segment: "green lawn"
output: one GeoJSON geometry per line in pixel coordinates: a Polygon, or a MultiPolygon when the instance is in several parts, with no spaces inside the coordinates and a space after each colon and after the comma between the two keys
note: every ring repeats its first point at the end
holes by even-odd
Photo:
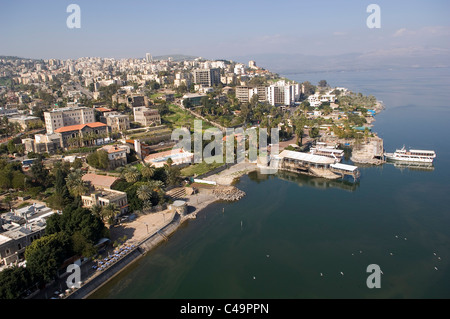
{"type": "MultiPolygon", "coordinates": [[[[162,123],[174,129],[175,128],[190,126],[192,131],[194,128],[194,122],[197,118],[186,110],[184,110],[177,106],[169,103],[169,109],[170,113],[162,116],[162,123]]],[[[202,130],[213,127],[208,122],[202,121],[202,130]]]]}
{"type": "Polygon", "coordinates": [[[181,175],[185,177],[196,176],[204,174],[212,170],[225,164],[225,162],[220,163],[214,162],[209,164],[203,161],[202,163],[193,164],[189,166],[182,169],[181,170],[181,175]]]}

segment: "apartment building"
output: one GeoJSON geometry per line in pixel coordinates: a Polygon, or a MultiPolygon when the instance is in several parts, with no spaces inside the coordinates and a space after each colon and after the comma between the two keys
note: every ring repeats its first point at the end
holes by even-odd
{"type": "Polygon", "coordinates": [[[263,86],[255,86],[257,87],[249,86],[237,86],[235,95],[238,100],[243,103],[249,102],[256,93],[258,96],[258,101],[262,102],[267,101],[267,88],[263,86]]]}
{"type": "Polygon", "coordinates": [[[161,123],[161,118],[157,109],[151,109],[144,107],[134,107],[133,109],[134,117],[134,121],[146,127],[153,125],[160,125],[161,123]]]}
{"type": "Polygon", "coordinates": [[[217,68],[211,68],[207,69],[197,69],[193,71],[194,83],[197,84],[201,84],[205,85],[209,87],[219,84],[221,79],[220,72],[221,71],[217,68]]]}
{"type": "Polygon", "coordinates": [[[121,114],[117,112],[106,112],[108,113],[104,113],[105,121],[111,132],[122,132],[127,130],[130,129],[129,116],[127,115],[121,114]]]}
{"type": "Polygon", "coordinates": [[[54,109],[49,112],[44,112],[45,126],[48,134],[54,133],[57,129],[68,126],[91,123],[95,121],[94,109],[85,107],[68,107],[64,108],[60,108],[54,109]]]}

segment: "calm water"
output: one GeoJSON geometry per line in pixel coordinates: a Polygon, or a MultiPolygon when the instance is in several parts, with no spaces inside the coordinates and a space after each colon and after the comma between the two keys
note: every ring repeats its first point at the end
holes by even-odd
{"type": "Polygon", "coordinates": [[[325,180],[289,174],[269,175],[251,174],[242,178],[237,186],[248,194],[237,203],[215,203],[199,213],[198,218],[188,222],[164,243],[98,291],[92,298],[450,298],[450,183],[450,144],[447,137],[450,117],[449,69],[415,69],[411,70],[385,70],[366,72],[328,73],[289,75],[291,79],[316,83],[323,78],[333,86],[344,86],[356,92],[373,95],[386,104],[386,110],[377,116],[374,129],[385,140],[385,149],[390,152],[403,145],[436,150],[438,156],[432,171],[401,169],[389,164],[378,167],[363,167],[361,181],[356,184],[325,180]],[[366,285],[366,266],[377,263],[382,269],[381,289],[368,289],[366,285]]]}

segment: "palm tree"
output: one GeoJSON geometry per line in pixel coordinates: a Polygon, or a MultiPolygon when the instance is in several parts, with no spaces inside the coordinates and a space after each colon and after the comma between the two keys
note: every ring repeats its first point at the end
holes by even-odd
{"type": "Polygon", "coordinates": [[[149,182],[148,185],[154,192],[158,192],[162,191],[163,187],[164,187],[164,183],[162,181],[158,180],[153,180],[149,182]]]}
{"type": "Polygon", "coordinates": [[[304,131],[303,127],[299,126],[297,127],[296,128],[295,132],[297,139],[297,145],[301,146],[302,144],[302,142],[304,131]],[[300,140],[300,145],[299,142],[299,138],[300,140]]]}
{"type": "Polygon", "coordinates": [[[114,220],[119,213],[120,213],[120,209],[114,204],[108,204],[108,205],[103,207],[101,211],[102,220],[107,220],[108,223],[111,224],[115,221],[114,220]]]}
{"type": "Polygon", "coordinates": [[[150,185],[144,184],[146,185],[142,185],[137,189],[136,193],[139,199],[140,199],[145,202],[151,198],[153,191],[152,187],[148,186],[150,185]]]}
{"type": "Polygon", "coordinates": [[[141,175],[141,174],[138,169],[134,166],[129,166],[131,167],[126,167],[122,172],[122,177],[125,178],[126,181],[130,183],[134,183],[138,181],[141,175]]]}
{"type": "Polygon", "coordinates": [[[66,178],[66,182],[67,188],[68,188],[70,193],[75,197],[83,195],[88,191],[88,187],[86,182],[82,180],[82,176],[83,174],[81,170],[82,169],[76,169],[76,170],[68,174],[66,178]]]}
{"type": "Polygon", "coordinates": [[[102,207],[99,205],[94,205],[91,207],[91,211],[94,216],[99,217],[101,218],[102,216],[102,207]]]}
{"type": "Polygon", "coordinates": [[[142,168],[141,171],[143,177],[149,179],[154,175],[155,171],[155,167],[153,165],[146,163],[145,163],[142,168]]]}

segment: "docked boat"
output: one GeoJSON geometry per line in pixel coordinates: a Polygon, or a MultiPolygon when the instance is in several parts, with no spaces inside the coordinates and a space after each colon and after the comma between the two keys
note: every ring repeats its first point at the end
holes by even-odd
{"type": "Polygon", "coordinates": [[[402,149],[398,149],[393,153],[384,153],[386,160],[391,161],[409,162],[426,163],[432,163],[436,155],[434,151],[430,150],[417,150],[411,149],[407,151],[404,145],[402,149]]]}
{"type": "Polygon", "coordinates": [[[341,161],[344,155],[344,150],[340,150],[335,148],[321,147],[314,147],[310,149],[310,154],[324,156],[335,159],[337,163],[338,162],[342,162],[341,161]]]}

